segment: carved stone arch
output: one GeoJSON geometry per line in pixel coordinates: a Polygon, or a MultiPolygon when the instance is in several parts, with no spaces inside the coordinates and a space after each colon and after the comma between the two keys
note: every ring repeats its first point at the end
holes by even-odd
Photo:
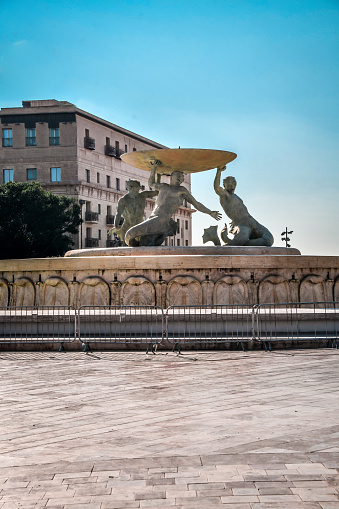
{"type": "Polygon", "coordinates": [[[21,307],[24,306],[35,306],[36,291],[35,286],[32,280],[26,277],[21,277],[13,283],[13,294],[12,305],[21,307]]]}
{"type": "Polygon", "coordinates": [[[167,307],[172,306],[170,305],[187,306],[202,305],[202,288],[200,282],[196,278],[189,276],[177,276],[168,283],[166,303],[167,307]]]}
{"type": "Polygon", "coordinates": [[[8,306],[9,300],[9,287],[8,282],[6,279],[0,278],[0,307],[4,307],[8,306]]]}
{"type": "Polygon", "coordinates": [[[258,294],[259,304],[270,303],[291,303],[291,295],[289,283],[288,279],[286,277],[272,274],[264,278],[259,284],[258,294]]]}
{"type": "Polygon", "coordinates": [[[246,283],[243,279],[238,276],[224,276],[216,282],[213,292],[213,305],[219,305],[248,304],[248,289],[246,283]]]}
{"type": "Polygon", "coordinates": [[[304,278],[301,282],[300,287],[300,302],[321,302],[326,301],[326,291],[324,278],[322,276],[311,274],[304,278]]]}
{"type": "Polygon", "coordinates": [[[110,303],[110,291],[109,286],[106,281],[102,278],[98,276],[90,276],[85,279],[80,283],[79,288],[79,297],[78,299],[79,307],[84,305],[93,306],[108,306],[110,303]]]}
{"type": "Polygon", "coordinates": [[[142,276],[132,276],[127,279],[121,286],[121,299],[122,305],[126,305],[144,306],[142,305],[155,306],[155,289],[153,284],[146,278],[142,276]]]}
{"type": "Polygon", "coordinates": [[[52,276],[47,278],[43,285],[42,292],[42,305],[47,306],[68,306],[70,301],[70,293],[69,288],[66,282],[63,278],[56,276],[52,276]]]}

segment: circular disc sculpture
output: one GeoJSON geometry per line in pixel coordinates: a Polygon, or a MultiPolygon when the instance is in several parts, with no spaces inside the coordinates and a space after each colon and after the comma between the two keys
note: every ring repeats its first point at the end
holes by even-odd
{"type": "Polygon", "coordinates": [[[179,171],[185,174],[201,172],[215,168],[219,166],[228,164],[236,158],[237,154],[227,151],[204,149],[152,149],[150,150],[139,151],[123,154],[121,158],[124,162],[130,165],[147,171],[151,171],[152,167],[151,161],[156,160],[161,161],[161,165],[156,170],[158,174],[170,175],[175,171],[179,171]]]}

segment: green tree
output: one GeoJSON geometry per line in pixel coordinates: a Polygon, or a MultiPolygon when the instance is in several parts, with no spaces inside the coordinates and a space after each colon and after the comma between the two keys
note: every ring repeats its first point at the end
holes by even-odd
{"type": "Polygon", "coordinates": [[[18,183],[10,182],[0,186],[0,259],[58,256],[62,255],[74,245],[69,235],[77,233],[81,221],[79,204],[73,199],[65,196],[60,196],[44,191],[39,183],[18,183]]]}

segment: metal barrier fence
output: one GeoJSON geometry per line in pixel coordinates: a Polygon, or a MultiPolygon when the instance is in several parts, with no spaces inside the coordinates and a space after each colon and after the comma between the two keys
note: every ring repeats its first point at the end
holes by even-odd
{"type": "Polygon", "coordinates": [[[339,302],[323,302],[311,303],[297,303],[248,305],[184,306],[170,306],[165,312],[161,307],[153,306],[82,306],[77,310],[71,306],[11,307],[0,307],[0,343],[60,343],[61,348],[64,343],[70,343],[78,339],[84,350],[90,349],[90,344],[97,343],[121,344],[126,346],[147,345],[147,351],[156,349],[166,338],[166,343],[179,351],[181,346],[193,345],[203,348],[212,347],[219,344],[236,343],[245,349],[245,344],[254,340],[262,344],[266,350],[271,349],[271,343],[282,341],[304,341],[327,340],[330,346],[338,348],[339,320],[339,302]]]}
{"type": "Polygon", "coordinates": [[[313,303],[305,302],[300,303],[268,304],[261,304],[253,307],[253,320],[255,339],[263,343],[266,350],[271,348],[271,343],[279,341],[302,341],[327,340],[332,347],[338,348],[339,318],[339,302],[317,302],[313,303]]]}
{"type": "Polygon", "coordinates": [[[243,344],[253,340],[253,313],[252,306],[242,305],[216,305],[214,306],[171,306],[165,311],[166,321],[166,337],[167,341],[180,351],[180,346],[189,344],[193,344],[202,347],[211,346],[222,343],[239,343],[244,351],[245,348],[243,344]]]}
{"type": "Polygon", "coordinates": [[[77,313],[75,308],[68,306],[43,306],[39,307],[29,306],[24,307],[0,307],[0,343],[42,343],[59,342],[62,349],[63,343],[69,343],[75,341],[76,337],[76,333],[77,313]]]}
{"type": "Polygon", "coordinates": [[[133,345],[140,344],[147,345],[147,353],[149,349],[156,350],[158,344],[161,343],[164,337],[164,313],[162,307],[152,306],[81,306],[78,311],[79,331],[78,336],[83,346],[84,351],[88,349],[90,343],[103,343],[133,345]]]}

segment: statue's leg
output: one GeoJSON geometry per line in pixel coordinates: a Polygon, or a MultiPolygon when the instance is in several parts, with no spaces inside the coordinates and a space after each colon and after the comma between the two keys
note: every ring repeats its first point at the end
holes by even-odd
{"type": "Polygon", "coordinates": [[[247,245],[247,243],[250,237],[252,229],[250,227],[243,225],[239,225],[238,227],[237,225],[238,231],[239,232],[234,235],[233,239],[230,239],[226,244],[227,246],[231,245],[238,246],[242,246],[247,245]]]}
{"type": "Polygon", "coordinates": [[[261,225],[260,224],[258,229],[257,227],[256,230],[257,238],[250,238],[246,243],[247,246],[265,246],[269,247],[273,245],[274,241],[273,235],[271,233],[267,228],[261,225]]]}
{"type": "MultiPolygon", "coordinates": [[[[131,247],[135,247],[137,245],[145,245],[145,243],[142,238],[154,235],[161,235],[167,230],[167,226],[163,227],[162,220],[161,222],[157,216],[150,218],[143,222],[131,228],[126,232],[125,239],[126,244],[131,247]],[[135,239],[140,238],[139,241],[135,239]]],[[[147,244],[146,245],[150,245],[146,240],[147,244]]]]}

